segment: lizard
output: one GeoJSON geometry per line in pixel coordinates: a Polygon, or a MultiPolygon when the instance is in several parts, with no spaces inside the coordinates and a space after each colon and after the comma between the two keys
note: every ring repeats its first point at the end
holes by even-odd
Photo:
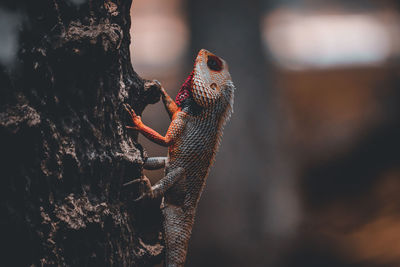
{"type": "Polygon", "coordinates": [[[159,88],[162,100],[171,121],[165,137],[144,124],[141,119],[129,105],[125,103],[125,108],[131,117],[133,125],[126,128],[138,131],[150,140],[160,145],[168,147],[168,157],[148,157],[142,168],[151,170],[165,168],[165,176],[137,199],[163,197],[162,204],[162,211],[164,218],[163,229],[166,248],[164,265],[169,267],[176,266],[184,266],[189,241],[194,221],[197,206],[202,192],[205,186],[206,180],[220,144],[224,126],[229,119],[233,110],[233,104],[235,87],[232,81],[227,64],[223,59],[202,48],[196,57],[193,70],[181,87],[174,102],[159,83],[159,88]]]}

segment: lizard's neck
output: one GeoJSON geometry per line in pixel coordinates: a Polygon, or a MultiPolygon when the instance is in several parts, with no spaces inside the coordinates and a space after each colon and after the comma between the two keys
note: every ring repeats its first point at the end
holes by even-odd
{"type": "Polygon", "coordinates": [[[181,88],[178,93],[175,100],[177,106],[182,107],[183,107],[183,105],[187,99],[191,98],[191,93],[190,93],[192,85],[193,77],[194,73],[192,70],[191,74],[190,74],[182,85],[181,88]]]}

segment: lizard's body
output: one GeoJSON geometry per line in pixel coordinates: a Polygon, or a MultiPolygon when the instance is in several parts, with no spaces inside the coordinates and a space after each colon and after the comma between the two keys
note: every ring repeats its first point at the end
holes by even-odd
{"type": "Polygon", "coordinates": [[[159,144],[168,146],[168,158],[149,158],[146,162],[144,167],[148,169],[155,169],[165,166],[165,177],[155,184],[147,195],[153,197],[164,196],[163,208],[164,220],[164,231],[166,247],[166,266],[184,266],[188,244],[194,220],[196,208],[211,166],[214,160],[222,134],[223,126],[230,115],[232,110],[234,87],[225,62],[206,50],[201,50],[197,56],[194,68],[192,73],[183,85],[176,99],[176,105],[165,91],[161,89],[163,101],[172,121],[165,138],[141,123],[140,117],[136,116],[132,110],[128,110],[131,114],[134,122],[135,128],[151,140],[159,144]]]}

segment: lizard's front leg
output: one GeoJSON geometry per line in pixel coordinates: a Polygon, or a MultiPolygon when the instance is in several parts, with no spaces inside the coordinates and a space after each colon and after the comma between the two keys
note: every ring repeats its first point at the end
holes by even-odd
{"type": "Polygon", "coordinates": [[[169,96],[165,89],[161,86],[160,90],[161,92],[162,100],[171,120],[172,120],[174,116],[179,110],[178,106],[176,104],[173,99],[169,96]]]}
{"type": "Polygon", "coordinates": [[[174,114],[174,118],[169,127],[167,132],[165,136],[160,135],[160,134],[142,123],[140,116],[137,116],[133,109],[127,104],[125,104],[125,108],[130,115],[132,119],[134,126],[126,126],[127,128],[137,130],[139,131],[146,137],[150,140],[160,145],[169,147],[173,144],[175,140],[181,133],[185,127],[187,114],[181,111],[174,114]]]}
{"type": "Polygon", "coordinates": [[[179,109],[175,102],[174,101],[168,94],[159,81],[155,80],[153,80],[145,83],[145,89],[150,90],[150,88],[155,88],[157,89],[159,94],[161,95],[163,103],[167,112],[168,113],[171,120],[173,119],[174,114],[176,114],[177,113],[179,109]]]}

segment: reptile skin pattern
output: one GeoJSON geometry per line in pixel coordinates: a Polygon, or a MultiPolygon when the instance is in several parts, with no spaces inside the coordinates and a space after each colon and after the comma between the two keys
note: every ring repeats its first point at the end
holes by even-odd
{"type": "Polygon", "coordinates": [[[165,266],[184,266],[189,241],[195,217],[196,208],[205,184],[210,169],[212,165],[221,140],[224,125],[232,113],[235,87],[232,82],[226,62],[203,48],[198,54],[195,62],[193,71],[182,86],[174,103],[162,87],[161,91],[164,104],[172,120],[166,135],[162,136],[142,123],[139,117],[135,115],[133,110],[128,110],[131,114],[136,129],[152,141],[162,145],[168,146],[168,157],[148,158],[144,166],[147,169],[155,169],[165,167],[165,177],[153,186],[150,191],[145,197],[164,197],[162,210],[164,217],[164,236],[166,248],[165,266]]]}

